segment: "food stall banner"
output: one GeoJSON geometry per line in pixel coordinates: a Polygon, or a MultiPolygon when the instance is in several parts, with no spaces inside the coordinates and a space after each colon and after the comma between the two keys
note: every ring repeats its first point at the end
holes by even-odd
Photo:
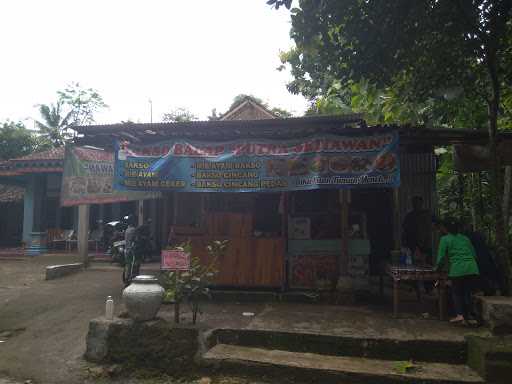
{"type": "Polygon", "coordinates": [[[67,146],[65,151],[64,170],[61,188],[61,206],[71,206],[85,204],[101,204],[123,202],[156,198],[160,196],[160,192],[144,192],[118,191],[113,188],[114,176],[114,153],[95,148],[67,146]]]}
{"type": "Polygon", "coordinates": [[[115,188],[121,190],[208,192],[246,192],[307,190],[329,188],[397,187],[400,183],[400,174],[398,153],[399,137],[396,131],[381,132],[371,134],[363,132],[344,136],[326,135],[290,140],[262,140],[252,139],[224,142],[207,142],[176,140],[141,145],[117,141],[115,188]]]}

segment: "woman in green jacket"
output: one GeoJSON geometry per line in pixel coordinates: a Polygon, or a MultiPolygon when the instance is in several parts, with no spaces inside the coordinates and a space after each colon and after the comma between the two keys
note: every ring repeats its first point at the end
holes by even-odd
{"type": "Polygon", "coordinates": [[[473,314],[471,291],[479,274],[475,251],[468,237],[460,233],[458,224],[452,219],[446,219],[439,227],[442,236],[440,240],[438,253],[437,257],[436,268],[440,268],[447,259],[449,266],[448,275],[452,283],[452,291],[454,304],[456,313],[456,317],[450,320],[450,322],[462,322],[469,319],[469,316],[473,314]]]}

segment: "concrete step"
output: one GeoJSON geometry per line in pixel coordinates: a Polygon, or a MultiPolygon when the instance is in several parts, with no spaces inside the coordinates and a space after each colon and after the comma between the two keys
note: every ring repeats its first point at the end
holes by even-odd
{"type": "Polygon", "coordinates": [[[333,356],[343,356],[362,357],[389,360],[409,360],[455,364],[465,364],[467,360],[467,344],[465,340],[444,340],[421,338],[394,339],[374,337],[366,337],[359,335],[344,336],[296,332],[288,332],[268,330],[240,329],[217,329],[209,336],[209,345],[224,344],[258,348],[271,349],[294,352],[311,353],[333,356]]]}
{"type": "Polygon", "coordinates": [[[402,362],[354,357],[329,356],[309,353],[303,353],[219,344],[207,352],[203,357],[204,363],[222,373],[237,374],[278,379],[286,377],[290,382],[305,383],[320,383],[324,384],[335,383],[377,383],[381,384],[402,383],[416,384],[421,383],[455,384],[470,383],[483,383],[482,378],[468,367],[464,365],[454,365],[438,363],[415,362],[416,368],[406,373],[400,369],[402,362]]]}

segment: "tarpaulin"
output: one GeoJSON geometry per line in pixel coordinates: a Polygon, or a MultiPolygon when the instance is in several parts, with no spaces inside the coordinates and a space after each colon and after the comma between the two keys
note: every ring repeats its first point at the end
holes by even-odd
{"type": "Polygon", "coordinates": [[[397,187],[400,183],[400,173],[398,151],[399,137],[397,132],[389,131],[372,134],[364,133],[343,136],[326,135],[290,140],[261,140],[253,139],[224,142],[209,142],[178,140],[171,140],[142,145],[123,142],[117,142],[115,178],[115,188],[121,190],[208,192],[239,192],[307,190],[325,188],[397,187]]]}
{"type": "Polygon", "coordinates": [[[85,204],[99,204],[123,202],[156,198],[161,195],[157,192],[138,192],[118,191],[113,188],[114,178],[114,153],[100,149],[68,146],[65,151],[65,155],[64,168],[61,191],[61,206],[71,206],[85,204]]]}

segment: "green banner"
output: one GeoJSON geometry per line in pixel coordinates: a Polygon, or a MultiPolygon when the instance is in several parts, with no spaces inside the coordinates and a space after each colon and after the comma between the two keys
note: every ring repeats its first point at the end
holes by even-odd
{"type": "Polygon", "coordinates": [[[115,203],[156,198],[160,197],[159,192],[142,192],[120,191],[113,189],[114,173],[114,153],[100,149],[92,148],[67,146],[65,152],[64,170],[61,191],[61,206],[72,206],[86,204],[100,204],[115,203]]]}

